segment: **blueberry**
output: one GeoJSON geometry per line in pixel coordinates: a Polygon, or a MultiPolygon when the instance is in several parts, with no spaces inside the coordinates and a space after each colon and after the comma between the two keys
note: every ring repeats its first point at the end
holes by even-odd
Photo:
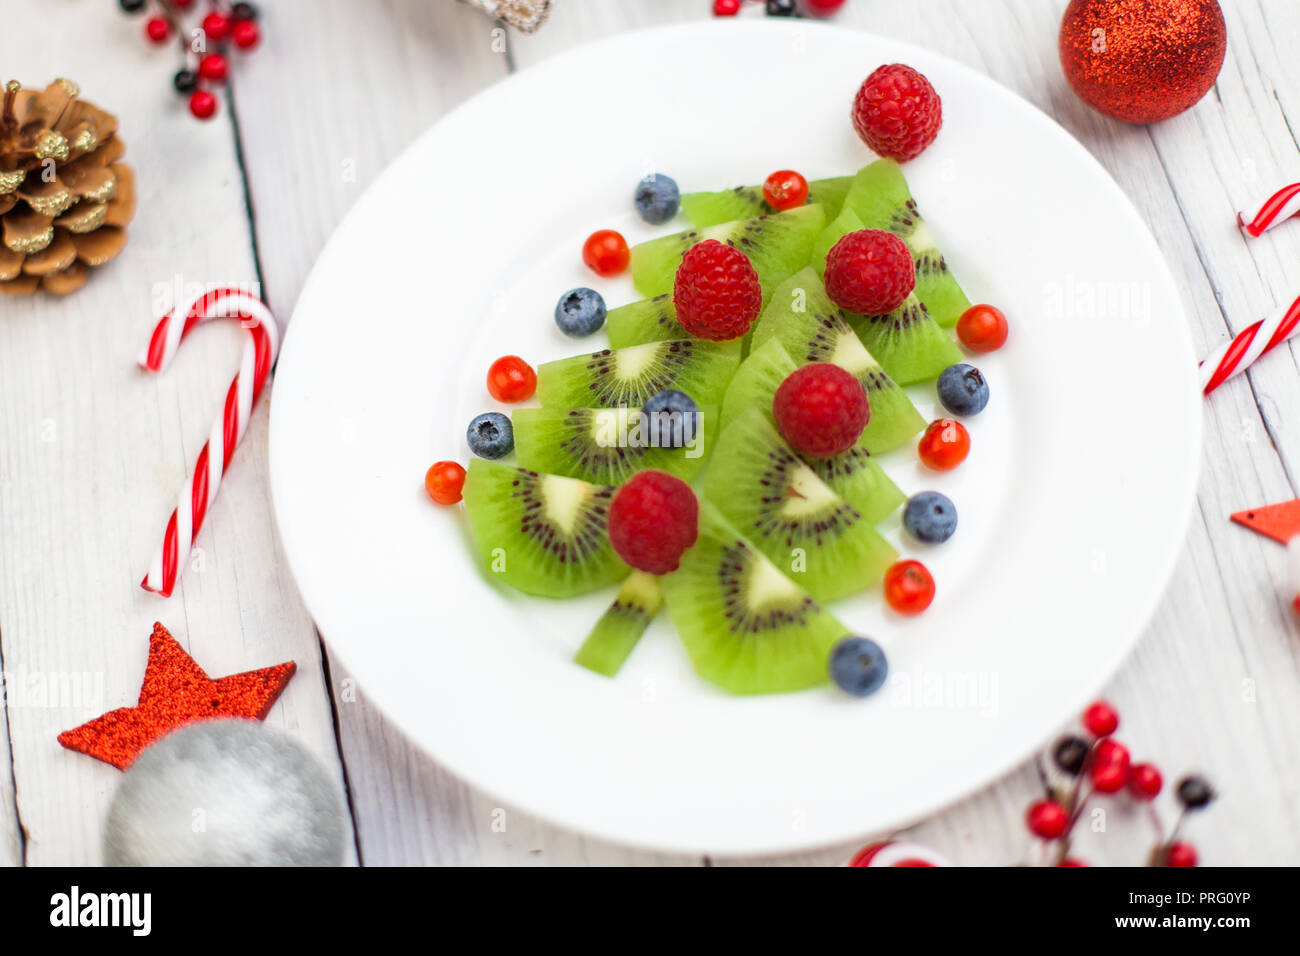
{"type": "Polygon", "coordinates": [[[939,544],[949,539],[956,530],[958,519],[957,512],[951,500],[943,494],[931,491],[917,494],[909,500],[903,515],[903,525],[914,538],[924,543],[939,544]]]}
{"type": "Polygon", "coordinates": [[[665,223],[675,215],[680,205],[680,192],[677,183],[670,177],[656,173],[648,175],[638,182],[634,195],[634,202],[638,213],[645,222],[656,225],[665,223]]]}
{"type": "Polygon", "coordinates": [[[872,640],[859,637],[846,637],[836,644],[831,653],[829,667],[832,679],[844,691],[855,696],[865,697],[879,690],[885,682],[888,672],[888,663],[883,650],[872,640]]]}
{"type": "Polygon", "coordinates": [[[571,337],[583,337],[594,333],[604,324],[606,316],[606,306],[600,294],[590,288],[580,287],[566,292],[559,300],[555,309],[555,320],[561,331],[571,337]]]}
{"type": "Polygon", "coordinates": [[[488,412],[476,416],[471,422],[467,431],[467,441],[472,452],[480,457],[487,459],[498,459],[510,453],[514,447],[513,425],[508,417],[498,412],[488,412]]]}
{"type": "Polygon", "coordinates": [[[938,394],[941,402],[949,412],[958,415],[968,416],[977,414],[985,408],[989,399],[989,390],[987,382],[981,372],[976,368],[967,364],[955,364],[944,370],[938,381],[938,394]]]}
{"type": "Polygon", "coordinates": [[[642,414],[645,419],[643,428],[651,447],[680,448],[691,444],[695,435],[698,412],[695,402],[686,394],[678,390],[669,389],[659,392],[646,401],[642,408],[642,414]]]}

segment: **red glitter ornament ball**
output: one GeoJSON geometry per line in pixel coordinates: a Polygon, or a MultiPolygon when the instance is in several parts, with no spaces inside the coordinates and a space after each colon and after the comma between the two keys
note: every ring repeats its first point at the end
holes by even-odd
{"type": "Polygon", "coordinates": [[[1226,53],[1226,23],[1217,0],[1072,0],[1065,12],[1059,35],[1059,52],[1065,75],[1076,94],[1093,108],[1116,119],[1137,124],[1157,123],[1183,112],[1199,101],[1214,86],[1226,53]]]}

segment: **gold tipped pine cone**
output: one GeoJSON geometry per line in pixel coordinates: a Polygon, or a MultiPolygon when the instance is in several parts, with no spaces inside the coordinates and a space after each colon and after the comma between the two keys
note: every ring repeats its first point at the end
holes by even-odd
{"type": "Polygon", "coordinates": [[[126,227],[135,212],[135,185],[132,170],[120,160],[126,149],[117,134],[117,118],[80,98],[77,84],[58,78],[43,91],[24,89],[14,80],[5,85],[0,113],[0,293],[23,295],[42,290],[58,295],[69,294],[85,284],[91,269],[112,260],[127,243],[126,227]]]}

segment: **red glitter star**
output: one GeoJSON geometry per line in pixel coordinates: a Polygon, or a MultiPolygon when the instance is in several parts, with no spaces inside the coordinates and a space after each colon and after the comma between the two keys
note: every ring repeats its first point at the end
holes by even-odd
{"type": "Polygon", "coordinates": [[[161,623],[155,623],[151,637],[147,666],[137,706],[114,710],[57,736],[60,745],[124,769],[151,743],[178,727],[198,720],[218,718],[264,719],[297,668],[293,661],[212,680],[192,659],[161,623]]]}
{"type": "Polygon", "coordinates": [[[1292,537],[1300,533],[1300,498],[1289,501],[1260,507],[1232,514],[1233,521],[1284,544],[1288,543],[1292,537]]]}

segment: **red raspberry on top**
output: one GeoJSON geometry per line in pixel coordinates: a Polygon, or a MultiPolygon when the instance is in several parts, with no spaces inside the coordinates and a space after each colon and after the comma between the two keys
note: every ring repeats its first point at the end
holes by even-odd
{"type": "Polygon", "coordinates": [[[942,124],[942,110],[941,99],[925,76],[908,66],[893,64],[879,67],[864,81],[857,94],[852,109],[853,124],[860,137],[877,154],[903,162],[909,161],[922,153],[936,138],[942,124]]]}
{"type": "Polygon", "coordinates": [[[757,273],[746,255],[739,250],[716,240],[705,240],[688,249],[676,274],[673,297],[678,322],[693,336],[714,341],[724,341],[737,338],[745,334],[761,311],[762,294],[757,273]]]}
{"type": "Polygon", "coordinates": [[[690,486],[679,478],[658,470],[644,470],[631,477],[615,494],[608,514],[608,533],[613,550],[631,567],[653,574],[666,574],[677,569],[683,553],[695,543],[698,535],[698,501],[690,486]]]}
{"type": "Polygon", "coordinates": [[[914,289],[916,282],[913,258],[905,243],[895,235],[879,229],[866,229],[849,233],[841,237],[828,252],[824,277],[827,294],[836,304],[850,312],[866,315],[882,315],[890,312],[904,302],[914,289]]]}
{"type": "Polygon", "coordinates": [[[829,457],[843,453],[855,445],[870,419],[870,407],[864,388],[852,374],[839,366],[829,363],[813,363],[804,366],[789,375],[777,389],[773,402],[773,413],[781,434],[796,451],[812,457],[829,457]]]}

